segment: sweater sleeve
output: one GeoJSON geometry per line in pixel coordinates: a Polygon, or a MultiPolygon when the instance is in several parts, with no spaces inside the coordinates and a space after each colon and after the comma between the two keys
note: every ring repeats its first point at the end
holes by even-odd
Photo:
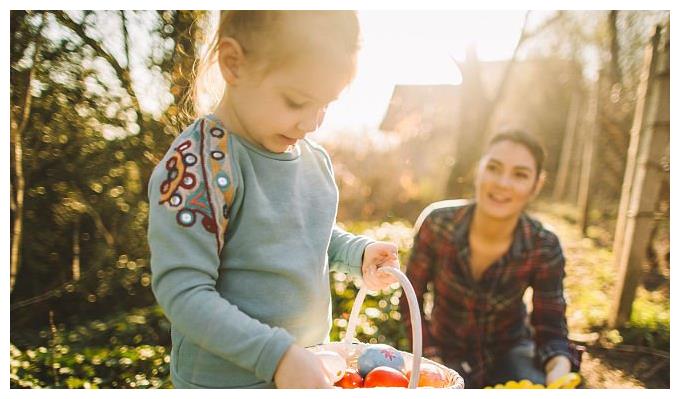
{"type": "Polygon", "coordinates": [[[201,119],[178,138],[152,174],[148,187],[149,203],[149,218],[148,239],[151,254],[152,290],[161,307],[176,329],[201,348],[251,371],[260,379],[271,382],[279,360],[295,339],[284,329],[272,327],[252,318],[218,294],[215,288],[218,277],[225,234],[228,225],[231,201],[237,183],[232,172],[235,165],[230,156],[228,134],[208,119],[201,119]]]}
{"type": "Polygon", "coordinates": [[[365,236],[352,234],[345,231],[336,225],[332,231],[328,253],[330,266],[333,270],[361,277],[361,269],[364,250],[370,243],[375,242],[370,238],[365,236]]]}
{"type": "Polygon", "coordinates": [[[533,309],[531,315],[531,323],[534,328],[539,363],[543,368],[549,359],[557,355],[563,355],[569,358],[572,364],[572,369],[578,368],[578,361],[569,350],[568,331],[565,314],[566,310],[566,303],[563,291],[563,281],[565,274],[565,261],[558,238],[549,232],[549,237],[539,252],[538,261],[531,285],[534,291],[533,296],[533,309]]]}

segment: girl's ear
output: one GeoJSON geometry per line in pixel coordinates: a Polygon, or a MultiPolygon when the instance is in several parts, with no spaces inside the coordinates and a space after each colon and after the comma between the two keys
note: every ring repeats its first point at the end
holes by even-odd
{"type": "Polygon", "coordinates": [[[544,185],[546,180],[547,174],[545,170],[542,170],[540,174],[537,181],[536,181],[533,193],[532,192],[531,198],[532,200],[536,198],[539,194],[544,185]]]}
{"type": "Polygon", "coordinates": [[[245,56],[241,45],[234,38],[228,37],[220,39],[218,46],[218,61],[221,73],[224,79],[228,84],[233,86],[237,81],[239,77],[239,71],[245,61],[245,56]]]}

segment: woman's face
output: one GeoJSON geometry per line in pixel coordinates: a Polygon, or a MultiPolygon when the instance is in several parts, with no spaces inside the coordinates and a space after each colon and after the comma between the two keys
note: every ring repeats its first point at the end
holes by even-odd
{"type": "Polygon", "coordinates": [[[536,161],[524,145],[506,140],[493,144],[484,155],[480,161],[479,167],[475,181],[475,194],[477,205],[480,211],[493,218],[506,219],[518,216],[533,197],[539,192],[543,182],[543,178],[537,179],[536,161]]]}

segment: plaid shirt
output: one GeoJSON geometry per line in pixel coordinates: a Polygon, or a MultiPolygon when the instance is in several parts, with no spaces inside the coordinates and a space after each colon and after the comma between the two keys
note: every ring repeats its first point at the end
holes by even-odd
{"type": "MultiPolygon", "coordinates": [[[[495,359],[523,339],[532,338],[536,344],[536,362],[541,369],[551,357],[561,353],[571,359],[573,369],[578,369],[579,361],[568,343],[565,313],[566,303],[563,295],[564,259],[558,238],[535,220],[523,213],[519,219],[512,244],[508,251],[485,271],[478,281],[473,280],[470,263],[469,229],[474,209],[474,203],[469,205],[442,207],[429,213],[424,220],[416,236],[406,273],[415,290],[421,305],[428,283],[432,283],[434,298],[430,321],[426,320],[421,309],[423,324],[423,345],[425,354],[440,356],[445,363],[467,362],[468,386],[484,386],[495,359]],[[523,297],[528,286],[533,288],[533,309],[529,319],[523,297]]],[[[406,302],[402,301],[402,313],[410,335],[410,319],[406,302]]]]}

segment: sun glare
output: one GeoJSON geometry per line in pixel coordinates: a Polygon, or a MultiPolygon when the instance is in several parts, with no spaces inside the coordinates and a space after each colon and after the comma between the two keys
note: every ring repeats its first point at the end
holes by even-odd
{"type": "Polygon", "coordinates": [[[338,101],[331,105],[325,122],[316,135],[321,139],[338,131],[352,131],[371,130],[377,128],[387,108],[394,86],[400,84],[446,84],[457,85],[461,83],[461,75],[457,63],[465,60],[466,49],[474,45],[479,59],[485,61],[500,60],[510,58],[520,34],[525,12],[520,10],[506,11],[463,11],[446,10],[442,11],[359,11],[363,40],[358,62],[358,70],[355,80],[338,101]]]}

